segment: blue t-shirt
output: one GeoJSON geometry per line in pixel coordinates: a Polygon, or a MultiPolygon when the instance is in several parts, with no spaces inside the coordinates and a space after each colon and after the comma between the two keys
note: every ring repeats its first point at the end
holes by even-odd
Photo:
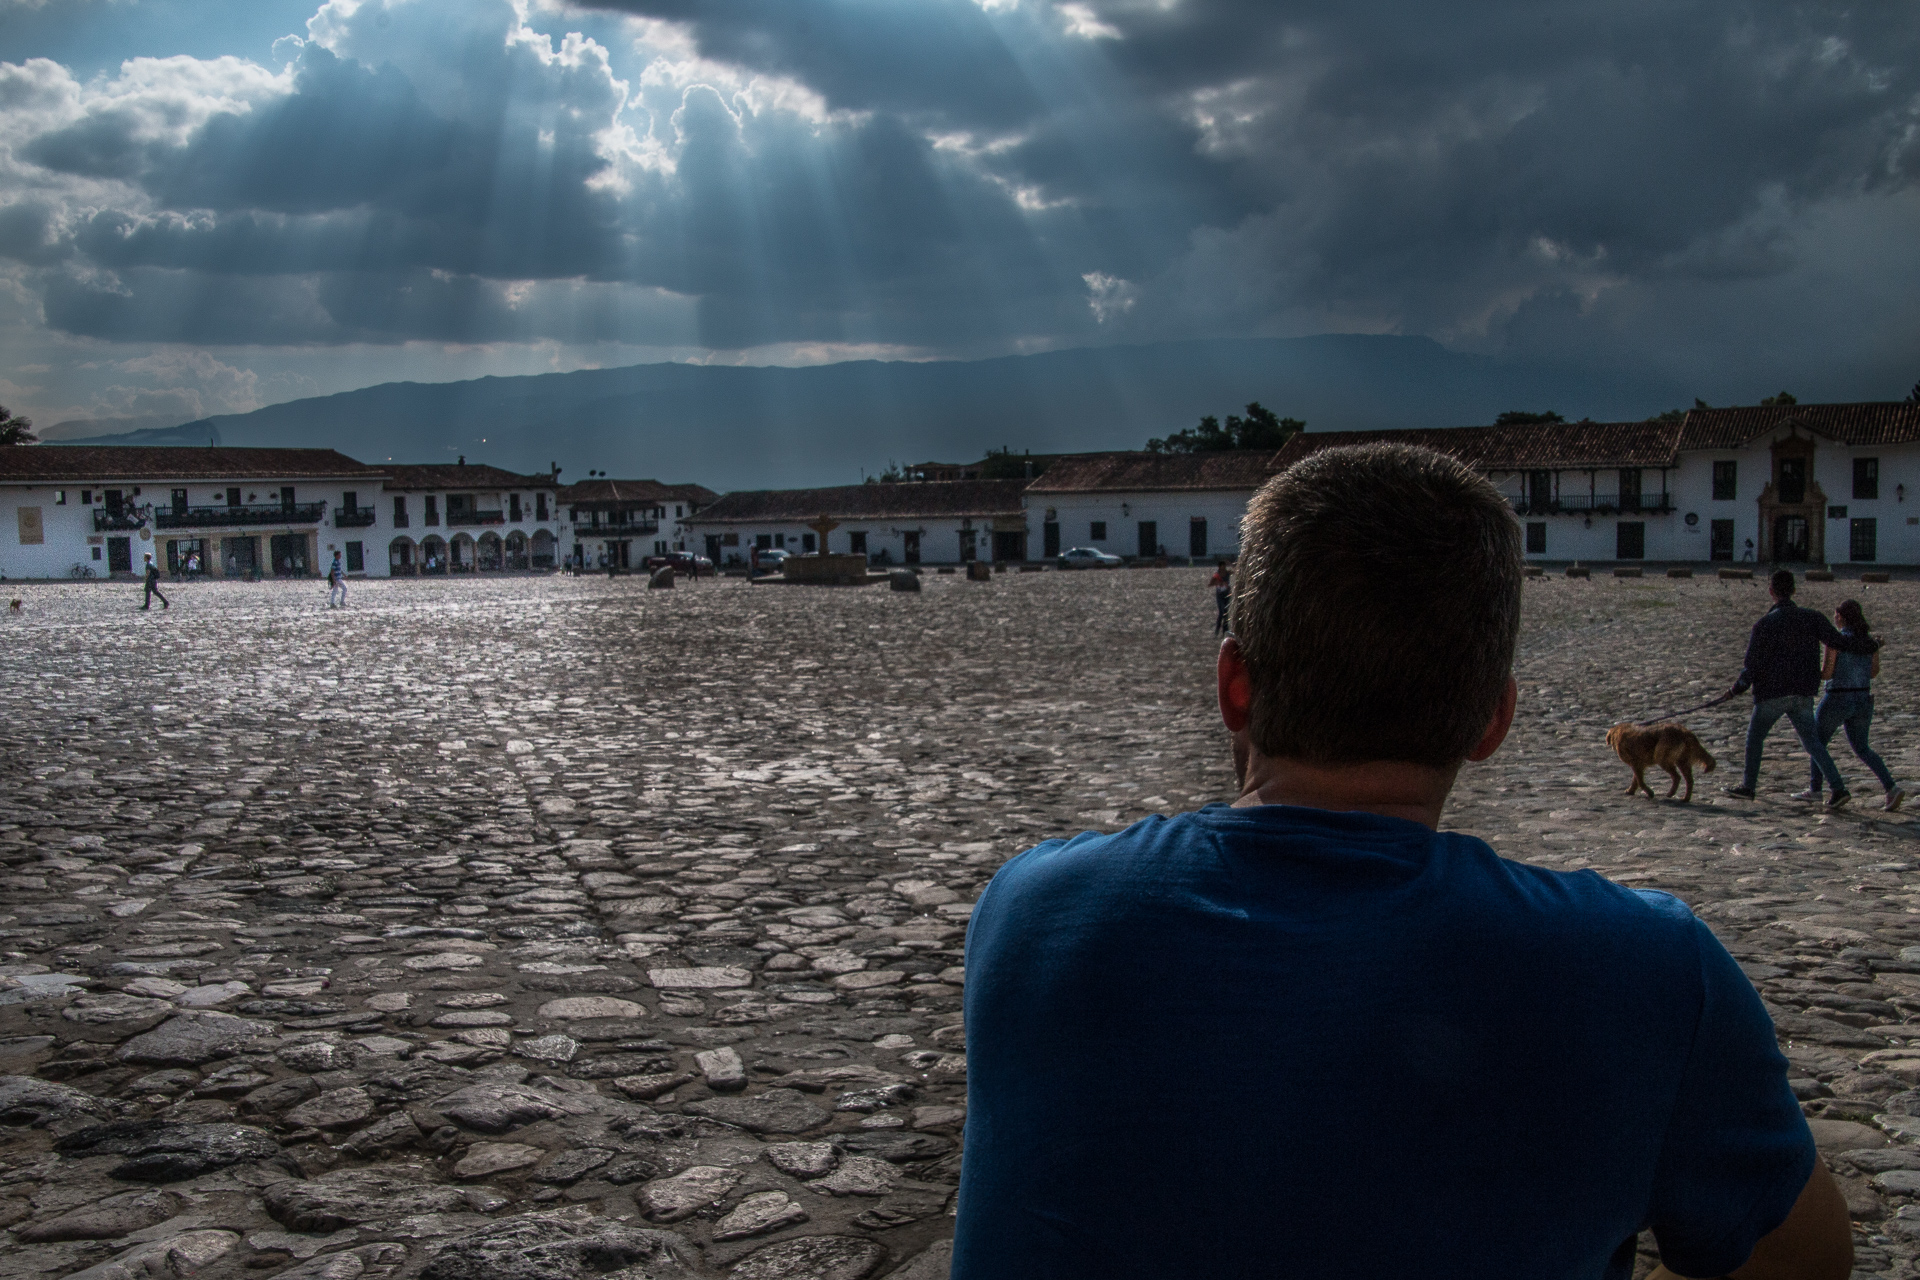
{"type": "Polygon", "coordinates": [[[970,1096],[953,1268],[954,1280],[1238,1280],[1242,1277],[1623,1278],[1630,1274],[1637,1230],[1653,1227],[1669,1268],[1693,1277],[1725,1274],[1786,1216],[1811,1173],[1815,1151],[1763,1005],[1734,961],[1682,903],[1668,895],[1619,887],[1590,872],[1562,873],[1502,860],[1482,841],[1397,819],[1281,806],[1218,807],[1041,845],[1005,864],[979,900],[968,932],[965,994],[970,1096]]]}

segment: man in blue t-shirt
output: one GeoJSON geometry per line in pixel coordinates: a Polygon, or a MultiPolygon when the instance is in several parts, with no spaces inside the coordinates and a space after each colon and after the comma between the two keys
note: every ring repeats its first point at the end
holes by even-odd
{"type": "Polygon", "coordinates": [[[953,1266],[954,1280],[1241,1280],[1245,1277],[1626,1280],[1639,1230],[1651,1227],[1663,1256],[1658,1276],[1842,1280],[1852,1267],[1845,1203],[1816,1155],[1761,1000],[1714,936],[1674,897],[1500,859],[1483,841],[1435,829],[1460,765],[1495,753],[1512,723],[1521,575],[1518,528],[1507,502],[1475,472],[1429,450],[1379,446],[1322,451],[1269,482],[1248,509],[1217,689],[1241,790],[1235,804],[1041,845],[1004,865],[975,907],[966,947],[969,1107],[953,1266]]]}

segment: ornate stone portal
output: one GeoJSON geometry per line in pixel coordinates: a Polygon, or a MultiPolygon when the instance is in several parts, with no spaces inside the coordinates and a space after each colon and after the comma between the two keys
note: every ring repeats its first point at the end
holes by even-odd
{"type": "Polygon", "coordinates": [[[1758,558],[1760,562],[1825,564],[1824,548],[1826,495],[1813,476],[1814,440],[1790,429],[1790,435],[1771,444],[1771,477],[1758,498],[1759,530],[1758,558]]]}

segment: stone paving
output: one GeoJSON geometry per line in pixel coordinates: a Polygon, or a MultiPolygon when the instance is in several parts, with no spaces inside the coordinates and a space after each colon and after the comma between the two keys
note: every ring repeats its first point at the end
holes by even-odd
{"type": "MultiPolygon", "coordinates": [[[[928,573],[921,594],[706,581],[648,592],[639,579],[549,578],[356,583],[343,611],[314,582],[170,586],[173,608],[135,615],[136,586],[8,584],[0,631],[0,1277],[277,1276],[301,1280],[728,1276],[742,1280],[944,1278],[965,1099],[960,950],[970,903],[1002,860],[1039,839],[1227,798],[1232,780],[1211,703],[1212,605],[1203,570],[1005,574],[983,583],[928,573]]],[[[1857,805],[1833,816],[1791,801],[1806,767],[1782,725],[1755,804],[1725,798],[1745,717],[1740,703],[1688,719],[1722,762],[1687,805],[1625,797],[1627,774],[1600,741],[1610,723],[1701,700],[1731,681],[1763,583],[1550,578],[1528,583],[1520,718],[1505,750],[1464,774],[1446,824],[1485,836],[1507,855],[1671,890],[1692,904],[1741,959],[1771,1004],[1807,1110],[1855,1211],[1860,1275],[1913,1276],[1920,1239],[1920,997],[1920,824],[1872,808],[1873,782],[1841,747],[1857,805]]],[[[1877,743],[1899,776],[1920,780],[1914,672],[1920,588],[1836,583],[1803,588],[1814,606],[1855,594],[1887,638],[1877,743]]]]}

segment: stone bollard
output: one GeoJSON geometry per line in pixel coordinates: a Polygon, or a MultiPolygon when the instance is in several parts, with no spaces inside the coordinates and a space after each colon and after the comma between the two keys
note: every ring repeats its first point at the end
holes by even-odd
{"type": "Polygon", "coordinates": [[[895,569],[889,573],[888,578],[891,591],[900,592],[919,592],[921,588],[919,577],[909,569],[895,569]]]}
{"type": "Polygon", "coordinates": [[[966,570],[966,576],[969,581],[991,581],[993,569],[989,563],[975,560],[967,563],[966,570]]]}
{"type": "Polygon", "coordinates": [[[1831,570],[1821,569],[1809,569],[1804,574],[1804,580],[1812,582],[1830,582],[1834,580],[1834,576],[1831,570]]]}
{"type": "Polygon", "coordinates": [[[1544,569],[1538,566],[1525,566],[1523,570],[1524,575],[1529,578],[1535,578],[1544,576],[1544,569]]]}
{"type": "Polygon", "coordinates": [[[1750,569],[1743,569],[1721,568],[1718,572],[1718,577],[1722,580],[1751,580],[1754,572],[1750,569]]]}
{"type": "Polygon", "coordinates": [[[1638,567],[1616,567],[1613,571],[1614,578],[1643,578],[1643,570],[1638,567]]]}
{"type": "Polygon", "coordinates": [[[1690,579],[1694,576],[1692,568],[1687,567],[1669,567],[1666,571],[1666,576],[1671,579],[1690,579]]]}
{"type": "Polygon", "coordinates": [[[650,575],[647,585],[649,589],[658,589],[673,588],[675,584],[675,571],[671,565],[662,567],[650,575]]]}
{"type": "Polygon", "coordinates": [[[1890,579],[1890,574],[1884,571],[1868,571],[1861,574],[1861,582],[1866,583],[1888,583],[1890,579]]]}
{"type": "Polygon", "coordinates": [[[1566,577],[1572,579],[1586,579],[1590,577],[1590,571],[1585,567],[1576,565],[1568,568],[1565,572],[1566,577]]]}

